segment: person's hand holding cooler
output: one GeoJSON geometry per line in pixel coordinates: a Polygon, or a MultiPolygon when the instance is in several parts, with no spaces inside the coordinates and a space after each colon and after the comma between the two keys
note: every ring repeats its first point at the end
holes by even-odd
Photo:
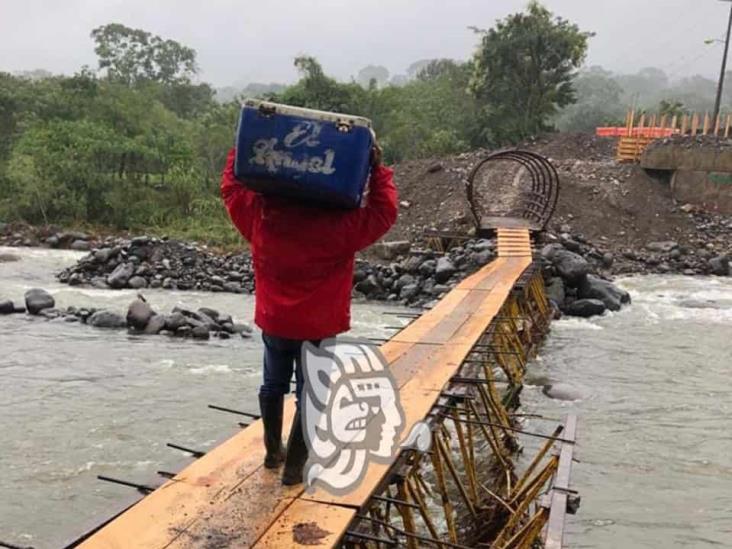
{"type": "Polygon", "coordinates": [[[370,160],[372,167],[375,167],[381,165],[383,152],[378,142],[374,141],[374,144],[371,150],[370,156],[370,160]]]}

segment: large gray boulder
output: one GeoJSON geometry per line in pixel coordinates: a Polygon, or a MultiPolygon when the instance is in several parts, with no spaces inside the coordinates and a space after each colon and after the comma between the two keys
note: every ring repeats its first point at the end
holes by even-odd
{"type": "Polygon", "coordinates": [[[134,266],[130,263],[122,263],[116,267],[112,273],[107,278],[107,284],[112,288],[118,289],[126,287],[129,280],[133,275],[134,271],[134,266]]]}
{"type": "Polygon", "coordinates": [[[165,329],[174,332],[176,332],[185,326],[188,326],[188,320],[186,316],[180,312],[174,311],[171,315],[167,316],[165,320],[166,320],[165,329]]]}
{"type": "Polygon", "coordinates": [[[400,263],[400,268],[405,272],[412,273],[416,273],[423,262],[423,258],[416,255],[413,255],[408,257],[400,263]]]}
{"type": "Polygon", "coordinates": [[[200,307],[198,310],[199,313],[203,314],[212,319],[215,321],[219,321],[220,315],[221,317],[220,312],[214,309],[207,307],[200,307]]]}
{"type": "Polygon", "coordinates": [[[36,316],[42,309],[53,308],[55,305],[55,300],[49,293],[42,289],[36,288],[27,291],[25,294],[25,302],[28,313],[36,316]]]}
{"type": "Polygon", "coordinates": [[[552,262],[557,253],[564,251],[566,250],[561,244],[557,243],[552,243],[544,246],[541,251],[541,257],[551,262],[552,262]]]}
{"type": "Polygon", "coordinates": [[[553,255],[551,260],[557,272],[567,284],[573,287],[578,286],[590,271],[590,264],[581,256],[567,250],[558,250],[553,255]]]}
{"type": "Polygon", "coordinates": [[[709,260],[709,266],[712,274],[719,276],[730,276],[730,262],[728,257],[724,255],[720,255],[709,260]]]}
{"type": "Polygon", "coordinates": [[[115,250],[108,248],[103,248],[93,252],[92,256],[94,261],[98,263],[105,263],[109,261],[111,257],[115,256],[115,250]]]}
{"type": "Polygon", "coordinates": [[[208,330],[212,330],[216,331],[220,330],[220,325],[212,318],[203,312],[199,309],[197,312],[193,312],[193,317],[189,319],[189,324],[191,324],[191,320],[194,319],[198,321],[201,325],[205,326],[208,330]]]}
{"type": "Polygon", "coordinates": [[[131,327],[138,330],[144,330],[150,320],[155,314],[151,306],[147,303],[139,299],[137,299],[129,305],[126,320],[127,326],[131,327]]]}
{"type": "Polygon", "coordinates": [[[456,271],[456,267],[450,259],[446,257],[440,257],[437,262],[434,278],[439,283],[443,283],[450,279],[456,271]]]}
{"type": "Polygon", "coordinates": [[[162,331],[166,326],[166,317],[163,315],[158,315],[156,314],[151,317],[148,322],[144,329],[145,334],[155,335],[162,331]]]}
{"type": "Polygon", "coordinates": [[[470,263],[472,267],[476,268],[481,267],[485,265],[494,259],[494,252],[490,249],[486,249],[470,254],[470,263]]]}
{"type": "Polygon", "coordinates": [[[206,340],[210,338],[210,334],[208,329],[204,326],[196,326],[191,331],[191,336],[196,339],[206,340]]]}
{"type": "Polygon", "coordinates": [[[583,299],[596,299],[602,301],[607,308],[612,311],[618,311],[623,304],[630,303],[630,294],[626,291],[619,288],[613,284],[594,275],[588,275],[580,284],[578,290],[578,296],[583,299]]]}
{"type": "Polygon", "coordinates": [[[603,314],[605,312],[606,308],[605,304],[601,301],[597,299],[580,299],[573,302],[564,308],[564,311],[567,315],[585,318],[603,314]]]}
{"type": "Polygon", "coordinates": [[[400,298],[407,301],[415,297],[419,294],[420,288],[418,284],[409,284],[402,287],[399,294],[400,298]]]}
{"type": "Polygon", "coordinates": [[[376,278],[372,273],[364,279],[359,282],[355,285],[355,289],[363,294],[364,296],[368,296],[379,289],[379,285],[376,278]]]}
{"type": "Polygon", "coordinates": [[[137,289],[142,289],[147,287],[147,282],[145,278],[141,276],[134,276],[129,279],[128,284],[130,288],[137,289]]]}
{"type": "Polygon", "coordinates": [[[437,266],[437,261],[434,259],[426,259],[420,266],[418,270],[422,276],[428,277],[433,275],[437,266]]]}
{"type": "Polygon", "coordinates": [[[411,285],[416,285],[417,281],[415,277],[409,274],[405,273],[398,278],[394,286],[394,290],[400,291],[403,287],[411,285]]]}
{"type": "Polygon", "coordinates": [[[87,319],[87,324],[94,327],[101,328],[125,328],[127,324],[125,319],[122,315],[108,311],[97,311],[87,319]]]}

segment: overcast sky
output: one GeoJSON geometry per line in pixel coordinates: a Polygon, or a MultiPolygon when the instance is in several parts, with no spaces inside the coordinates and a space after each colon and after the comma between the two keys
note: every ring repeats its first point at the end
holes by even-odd
{"type": "MultiPolygon", "coordinates": [[[[45,69],[57,73],[73,73],[85,64],[95,67],[96,61],[89,33],[94,27],[115,21],[179,41],[197,50],[202,79],[218,86],[250,82],[293,81],[296,76],[291,60],[304,52],[318,57],[328,73],[345,80],[367,64],[385,65],[392,74],[403,73],[410,63],[419,59],[445,57],[465,60],[473,51],[478,39],[467,26],[490,27],[496,19],[526,7],[526,0],[109,0],[0,0],[0,70],[13,72],[22,70],[45,69]]],[[[597,34],[590,43],[587,65],[598,64],[615,71],[633,71],[646,66],[658,66],[674,77],[696,74],[716,76],[723,51],[720,44],[704,45],[705,38],[724,38],[729,4],[718,0],[544,0],[552,11],[597,34]]]]}

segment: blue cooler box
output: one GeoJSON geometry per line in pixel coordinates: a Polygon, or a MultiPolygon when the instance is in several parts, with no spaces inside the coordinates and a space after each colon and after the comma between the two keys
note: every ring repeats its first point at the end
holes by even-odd
{"type": "Polygon", "coordinates": [[[370,172],[370,154],[374,141],[370,120],[359,117],[288,106],[264,101],[250,99],[243,102],[236,138],[235,176],[255,192],[292,197],[300,201],[318,205],[351,208],[359,207],[370,172]]]}

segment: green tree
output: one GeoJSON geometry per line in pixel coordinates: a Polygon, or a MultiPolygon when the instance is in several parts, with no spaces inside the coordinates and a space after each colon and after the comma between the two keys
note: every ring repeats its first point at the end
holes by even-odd
{"type": "Polygon", "coordinates": [[[167,84],[188,83],[197,72],[196,51],[171,39],[165,39],[140,29],[133,29],[118,23],[112,23],[93,29],[91,35],[95,43],[95,52],[99,59],[99,69],[105,71],[109,78],[130,85],[143,81],[152,81],[167,84]]]}
{"type": "Polygon", "coordinates": [[[335,112],[341,112],[351,114],[364,114],[366,106],[368,91],[355,83],[340,83],[325,74],[319,62],[311,56],[301,56],[295,59],[294,64],[301,75],[301,79],[295,84],[272,98],[287,104],[335,112]]]}
{"type": "Polygon", "coordinates": [[[24,218],[33,222],[77,221],[98,219],[106,214],[102,197],[109,178],[114,174],[116,163],[113,158],[119,155],[119,150],[127,148],[129,144],[123,142],[111,131],[100,124],[87,121],[57,121],[39,124],[25,132],[18,142],[9,161],[8,174],[19,211],[24,218]]]}
{"type": "Polygon", "coordinates": [[[213,89],[209,84],[203,83],[198,84],[188,83],[179,83],[170,85],[154,85],[157,89],[156,95],[163,104],[181,118],[189,119],[194,118],[206,112],[208,108],[214,104],[214,99],[215,93],[213,89]]]}
{"type": "Polygon", "coordinates": [[[467,86],[471,71],[470,64],[442,64],[442,68],[450,67],[448,70],[422,72],[420,77],[402,86],[390,86],[376,92],[369,115],[373,120],[388,161],[392,162],[409,158],[438,156],[465,151],[478,144],[481,130],[476,101],[468,92],[467,86]]]}
{"type": "Polygon", "coordinates": [[[484,137],[488,140],[492,137],[500,143],[517,141],[550,129],[548,121],[560,108],[575,102],[575,95],[572,80],[575,72],[585,58],[589,33],[580,31],[578,26],[554,15],[536,1],[532,1],[525,12],[514,14],[496,23],[495,27],[485,31],[476,30],[481,36],[481,43],[474,57],[474,68],[470,88],[483,106],[490,133],[484,137]]]}

